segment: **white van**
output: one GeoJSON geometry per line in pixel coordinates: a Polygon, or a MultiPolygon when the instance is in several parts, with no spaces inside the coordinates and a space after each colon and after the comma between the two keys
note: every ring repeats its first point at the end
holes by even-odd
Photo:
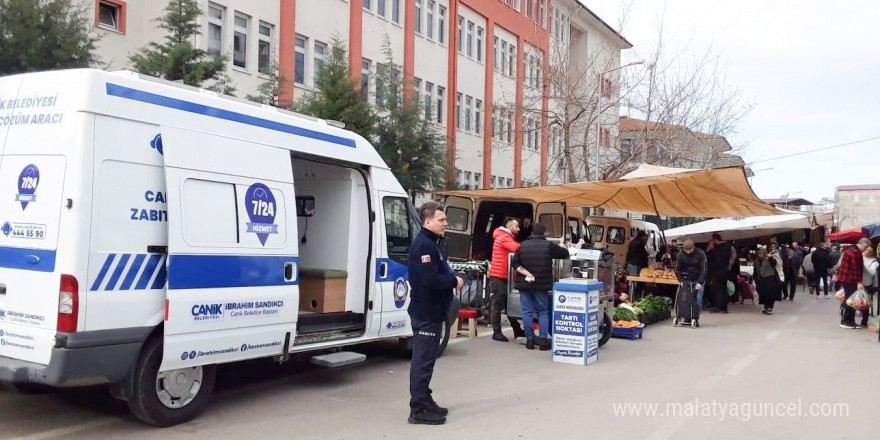
{"type": "Polygon", "coordinates": [[[626,263],[626,256],[629,244],[638,231],[645,231],[648,235],[648,241],[647,245],[650,257],[655,258],[657,252],[662,244],[661,232],[656,224],[640,220],[621,217],[599,216],[588,216],[586,222],[594,248],[604,248],[614,253],[614,264],[619,267],[618,271],[625,271],[626,263]]]}
{"type": "Polygon", "coordinates": [[[63,387],[107,383],[141,421],[156,425],[173,425],[193,418],[205,405],[213,387],[216,364],[263,357],[287,360],[290,353],[323,350],[385,338],[409,338],[407,256],[419,222],[407,195],[374,148],[364,138],[320,120],[127,72],[72,70],[8,76],[0,79],[0,383],[41,384],[63,387]]]}

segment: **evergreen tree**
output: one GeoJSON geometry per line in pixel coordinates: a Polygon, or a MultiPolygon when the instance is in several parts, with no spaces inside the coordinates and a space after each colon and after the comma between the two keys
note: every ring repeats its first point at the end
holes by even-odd
{"type": "Polygon", "coordinates": [[[345,45],[338,37],[334,37],[330,49],[330,54],[318,71],[315,81],[317,90],[304,96],[293,105],[293,110],[319,118],[334,120],[344,123],[347,129],[355,132],[367,139],[372,139],[375,132],[375,125],[376,117],[365,96],[357,87],[356,83],[350,76],[347,53],[345,45]]]}
{"type": "Polygon", "coordinates": [[[99,61],[94,53],[97,37],[91,34],[92,22],[83,1],[75,7],[71,0],[0,0],[0,75],[24,72],[69,68],[89,67],[99,61]]]}
{"type": "Polygon", "coordinates": [[[267,77],[258,87],[255,95],[247,94],[247,99],[267,105],[275,106],[279,106],[279,100],[281,93],[281,87],[288,80],[280,74],[279,66],[277,61],[277,57],[273,54],[272,60],[269,66],[260,72],[267,77]]]}
{"type": "Polygon", "coordinates": [[[413,191],[425,191],[448,188],[447,176],[448,166],[446,159],[446,140],[433,121],[431,108],[426,108],[414,97],[404,93],[404,81],[401,77],[399,67],[393,64],[389,43],[386,41],[385,50],[387,62],[378,72],[380,112],[374,145],[402,185],[411,195],[413,191]]]}
{"type": "Polygon", "coordinates": [[[223,84],[221,92],[230,93],[233,89],[229,81],[223,81],[228,57],[222,56],[212,57],[204,50],[195,47],[193,43],[195,37],[200,34],[199,16],[203,15],[197,0],[170,0],[165,9],[165,15],[155,20],[160,28],[167,32],[163,43],[151,42],[129,58],[137,72],[174,81],[182,80],[184,84],[200,87],[205,80],[217,80],[223,84]]]}

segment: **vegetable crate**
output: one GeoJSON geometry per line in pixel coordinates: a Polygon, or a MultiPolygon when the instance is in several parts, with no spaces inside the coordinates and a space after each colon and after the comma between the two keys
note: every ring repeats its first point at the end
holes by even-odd
{"type": "Polygon", "coordinates": [[[612,327],[612,337],[628,339],[633,340],[638,339],[642,339],[644,326],[637,327],[630,328],[618,327],[612,327]]]}

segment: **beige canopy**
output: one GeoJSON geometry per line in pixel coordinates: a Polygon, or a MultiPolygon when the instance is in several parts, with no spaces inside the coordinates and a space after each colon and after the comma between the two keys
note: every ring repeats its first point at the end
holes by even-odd
{"type": "Polygon", "coordinates": [[[535,202],[565,202],[568,207],[594,207],[617,211],[676,217],[743,217],[784,214],[785,212],[761,201],[753,192],[747,180],[744,169],[740,166],[701,170],[680,169],[643,165],[636,170],[619,179],[535,187],[461,191],[438,191],[434,193],[439,195],[502,200],[527,200],[535,202]]]}

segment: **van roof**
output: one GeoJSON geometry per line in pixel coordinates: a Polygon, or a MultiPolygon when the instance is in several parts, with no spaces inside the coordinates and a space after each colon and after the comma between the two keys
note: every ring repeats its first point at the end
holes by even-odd
{"type": "Polygon", "coordinates": [[[263,144],[311,155],[387,169],[387,165],[372,145],[358,134],[330,125],[327,121],[238,98],[226,96],[218,93],[127,71],[108,72],[95,69],[65,70],[20,74],[23,83],[33,81],[45,84],[47,89],[56,89],[60,99],[66,95],[68,99],[80,99],[80,104],[75,106],[81,111],[135,120],[164,126],[175,127],[263,144]]]}

